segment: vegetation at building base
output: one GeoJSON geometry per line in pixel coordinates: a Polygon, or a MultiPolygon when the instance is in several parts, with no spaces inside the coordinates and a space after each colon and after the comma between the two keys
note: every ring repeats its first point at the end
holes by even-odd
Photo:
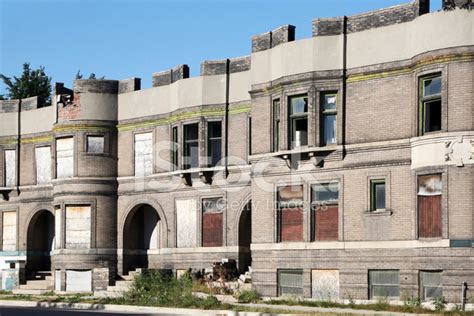
{"type": "Polygon", "coordinates": [[[22,75],[20,77],[12,76],[14,77],[9,77],[4,74],[0,74],[0,80],[2,80],[6,87],[7,93],[6,97],[0,94],[0,99],[20,99],[37,96],[42,103],[49,104],[51,101],[51,93],[52,89],[51,84],[51,77],[48,77],[45,72],[45,68],[41,66],[37,69],[31,69],[30,64],[24,62],[22,75]]]}

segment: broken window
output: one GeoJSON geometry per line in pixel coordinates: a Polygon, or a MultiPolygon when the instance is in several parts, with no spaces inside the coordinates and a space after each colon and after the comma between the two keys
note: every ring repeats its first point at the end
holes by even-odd
{"type": "Polygon", "coordinates": [[[15,187],[16,185],[16,151],[14,150],[5,150],[4,153],[5,175],[5,186],[8,187],[15,187]]]}
{"type": "Polygon", "coordinates": [[[202,247],[218,247],[223,246],[223,207],[221,199],[217,198],[211,199],[202,199],[202,247]]]}
{"type": "Polygon", "coordinates": [[[179,143],[178,136],[178,127],[176,126],[172,128],[172,153],[171,151],[172,157],[171,161],[172,163],[172,169],[173,171],[178,169],[178,147],[179,149],[178,141],[179,143]]]}
{"type": "Polygon", "coordinates": [[[420,271],[420,282],[421,298],[424,300],[429,300],[438,297],[438,298],[443,296],[442,277],[442,271],[420,271]]]}
{"type": "Polygon", "coordinates": [[[419,134],[422,135],[426,133],[442,130],[442,103],[441,90],[442,84],[441,79],[441,75],[438,75],[421,78],[420,83],[420,112],[419,116],[420,120],[419,127],[419,134]]]}
{"type": "Polygon", "coordinates": [[[379,297],[386,298],[398,298],[400,295],[400,289],[399,270],[369,270],[369,287],[370,299],[379,297]]]}
{"type": "Polygon", "coordinates": [[[312,222],[311,239],[312,241],[319,240],[338,240],[338,216],[339,194],[339,186],[337,182],[318,184],[312,186],[312,211],[311,218],[312,222]]]}
{"type": "Polygon", "coordinates": [[[293,269],[291,270],[278,270],[278,296],[303,296],[303,270],[299,269],[293,269]]]}
{"type": "Polygon", "coordinates": [[[71,249],[86,249],[90,248],[91,236],[91,206],[66,206],[66,248],[71,249]]]}
{"type": "Polygon", "coordinates": [[[151,175],[153,172],[153,137],[151,132],[147,133],[135,134],[135,148],[134,146],[135,154],[134,152],[135,157],[134,161],[135,165],[135,176],[140,177],[151,175]]]}
{"type": "Polygon", "coordinates": [[[44,147],[39,147],[35,148],[36,172],[36,181],[37,185],[45,185],[51,183],[51,149],[48,145],[44,147]]]}
{"type": "Polygon", "coordinates": [[[289,115],[290,123],[290,131],[291,149],[308,145],[308,98],[305,94],[304,96],[289,97],[290,111],[290,117],[289,115]]]}
{"type": "Polygon", "coordinates": [[[370,211],[385,210],[386,208],[386,199],[385,180],[381,179],[379,180],[371,180],[370,183],[370,211]]]}
{"type": "Polygon", "coordinates": [[[273,142],[272,146],[273,152],[278,152],[279,150],[280,136],[280,101],[281,100],[277,99],[273,101],[273,142]]]}
{"type": "Polygon", "coordinates": [[[89,135],[88,137],[87,135],[87,152],[90,153],[104,153],[105,151],[105,140],[104,136],[93,136],[89,135]]]}
{"type": "Polygon", "coordinates": [[[198,168],[199,166],[199,124],[184,125],[184,141],[183,164],[183,169],[198,168]]]}
{"type": "Polygon", "coordinates": [[[67,137],[65,138],[60,138],[56,140],[56,174],[58,179],[64,178],[68,178],[73,177],[74,165],[74,137],[67,137]]]}
{"type": "Polygon", "coordinates": [[[222,152],[222,130],[221,121],[215,122],[209,122],[208,125],[208,166],[213,167],[219,165],[221,160],[222,152]]]}
{"type": "Polygon", "coordinates": [[[321,106],[322,116],[321,121],[322,141],[322,145],[329,145],[337,143],[336,134],[337,136],[337,107],[336,109],[337,94],[333,93],[326,93],[322,95],[321,102],[321,106]]]}
{"type": "Polygon", "coordinates": [[[303,214],[304,210],[303,199],[303,188],[302,184],[297,186],[287,186],[279,188],[278,193],[278,208],[277,212],[278,232],[278,238],[280,242],[288,242],[303,241],[303,214]]]}
{"type": "Polygon", "coordinates": [[[2,214],[3,225],[2,230],[2,239],[3,251],[16,251],[16,237],[17,217],[15,211],[3,211],[2,214]]]}
{"type": "Polygon", "coordinates": [[[434,174],[432,175],[424,175],[418,177],[418,223],[419,237],[424,238],[431,238],[442,237],[442,191],[443,187],[441,174],[434,174]]]}

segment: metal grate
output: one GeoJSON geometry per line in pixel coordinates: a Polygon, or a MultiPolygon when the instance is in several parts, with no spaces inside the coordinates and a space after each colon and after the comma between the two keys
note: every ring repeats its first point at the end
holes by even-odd
{"type": "Polygon", "coordinates": [[[278,270],[278,281],[279,295],[281,296],[290,295],[303,296],[303,270],[278,270]]]}
{"type": "Polygon", "coordinates": [[[441,297],[443,295],[442,282],[442,271],[421,271],[420,276],[420,281],[422,289],[422,299],[429,299],[437,297],[441,297]]]}
{"type": "Polygon", "coordinates": [[[379,297],[400,297],[400,291],[399,270],[373,270],[369,271],[370,293],[370,298],[379,297]]]}

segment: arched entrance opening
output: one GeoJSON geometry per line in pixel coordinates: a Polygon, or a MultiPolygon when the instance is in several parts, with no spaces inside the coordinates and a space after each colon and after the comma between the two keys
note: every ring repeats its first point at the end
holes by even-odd
{"type": "Polygon", "coordinates": [[[138,268],[148,268],[149,262],[148,251],[154,249],[158,249],[159,233],[159,223],[160,219],[157,211],[151,206],[144,203],[133,208],[127,216],[124,226],[123,235],[123,272],[125,274],[138,268]]]}
{"type": "Polygon", "coordinates": [[[27,256],[26,267],[25,267],[27,276],[32,276],[41,271],[51,271],[51,252],[54,248],[55,228],[54,216],[49,210],[41,210],[36,213],[31,220],[28,227],[27,238],[27,256]]]}
{"type": "Polygon", "coordinates": [[[247,271],[249,266],[251,266],[252,260],[250,248],[252,238],[251,237],[252,215],[251,217],[252,205],[251,199],[244,207],[241,213],[238,226],[238,234],[239,256],[239,262],[238,267],[241,274],[247,271]]]}

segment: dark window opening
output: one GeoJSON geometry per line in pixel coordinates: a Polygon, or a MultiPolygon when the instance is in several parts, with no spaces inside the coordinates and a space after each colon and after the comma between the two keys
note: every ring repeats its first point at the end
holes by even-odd
{"type": "Polygon", "coordinates": [[[420,79],[420,115],[419,134],[422,135],[426,133],[438,131],[442,129],[442,103],[441,90],[442,84],[440,74],[435,76],[428,77],[420,79]]]}
{"type": "Polygon", "coordinates": [[[199,124],[184,125],[184,141],[183,164],[183,169],[198,168],[199,166],[199,124]]]}
{"type": "Polygon", "coordinates": [[[290,113],[289,117],[290,121],[290,135],[291,149],[308,145],[308,98],[305,94],[305,96],[289,97],[290,113]]]}
{"type": "Polygon", "coordinates": [[[329,145],[337,143],[337,110],[336,106],[337,102],[337,95],[333,93],[327,93],[322,95],[321,101],[322,117],[322,129],[321,127],[322,135],[322,145],[329,145]]]}
{"type": "Polygon", "coordinates": [[[371,211],[382,210],[386,209],[385,185],[385,180],[372,180],[371,183],[370,188],[371,202],[370,209],[371,211]]]}
{"type": "Polygon", "coordinates": [[[178,169],[178,127],[173,127],[172,130],[172,160],[171,158],[172,165],[172,169],[173,171],[178,169]]]}
{"type": "Polygon", "coordinates": [[[221,122],[208,122],[208,158],[209,162],[208,163],[211,167],[219,165],[221,160],[222,154],[222,129],[221,122]]]}
{"type": "Polygon", "coordinates": [[[277,152],[279,151],[280,137],[280,100],[278,99],[273,101],[273,148],[273,152],[277,152]]]}

